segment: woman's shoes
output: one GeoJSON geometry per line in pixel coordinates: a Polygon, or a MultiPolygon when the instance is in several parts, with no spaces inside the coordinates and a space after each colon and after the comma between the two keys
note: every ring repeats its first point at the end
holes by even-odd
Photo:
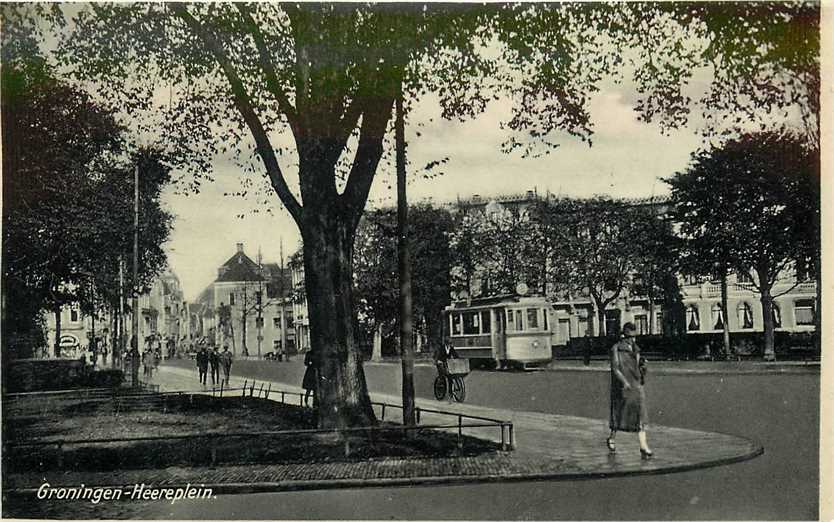
{"type": "Polygon", "coordinates": [[[616,447],[613,439],[609,437],[609,438],[606,439],[606,443],[608,450],[612,453],[616,452],[616,447]]]}
{"type": "Polygon", "coordinates": [[[652,458],[654,453],[650,450],[645,450],[641,448],[640,451],[641,456],[641,460],[648,460],[652,458]]]}

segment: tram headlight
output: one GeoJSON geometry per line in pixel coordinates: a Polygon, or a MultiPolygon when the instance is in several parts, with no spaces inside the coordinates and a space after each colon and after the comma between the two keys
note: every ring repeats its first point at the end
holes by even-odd
{"type": "Polygon", "coordinates": [[[538,348],[539,346],[539,341],[537,340],[535,341],[533,341],[532,345],[534,348],[538,348]]]}

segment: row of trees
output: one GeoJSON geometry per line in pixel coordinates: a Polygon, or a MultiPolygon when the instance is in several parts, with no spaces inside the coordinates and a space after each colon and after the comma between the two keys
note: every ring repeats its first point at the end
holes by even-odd
{"type": "MultiPolygon", "coordinates": [[[[727,310],[727,277],[732,273],[747,275],[761,298],[764,321],[766,358],[773,355],[773,288],[779,278],[800,266],[819,276],[820,242],[819,163],[817,150],[790,132],[751,133],[694,154],[689,168],[667,179],[673,196],[659,201],[626,202],[604,197],[584,199],[534,199],[521,206],[511,203],[506,208],[492,205],[454,213],[424,203],[410,209],[410,236],[415,249],[413,264],[414,307],[417,326],[435,343],[440,341],[440,312],[450,301],[450,294],[477,296],[512,294],[521,282],[532,291],[558,299],[589,298],[597,314],[595,335],[606,336],[604,313],[611,303],[629,296],[647,297],[652,314],[656,303],[663,303],[665,331],[680,334],[686,332],[677,275],[717,278],[721,281],[723,310],[727,310]]],[[[366,215],[358,229],[354,253],[356,293],[361,318],[366,318],[372,327],[397,325],[398,273],[396,263],[396,220],[393,210],[376,210],[366,215]]],[[[654,317],[649,317],[650,333],[654,326],[654,317]]],[[[779,296],[793,289],[787,286],[779,296]]]]}
{"type": "Polygon", "coordinates": [[[772,109],[798,106],[810,135],[818,139],[819,85],[819,5],[814,3],[655,3],[466,4],[240,4],[95,4],[79,10],[69,26],[59,16],[53,26],[59,34],[58,52],[75,78],[99,84],[101,95],[142,116],[142,122],[161,121],[165,130],[158,134],[181,153],[180,162],[200,180],[216,151],[241,146],[235,157],[257,159],[261,163],[246,162],[247,169],[261,173],[297,224],[302,235],[313,350],[319,369],[320,425],[327,428],[374,423],[354,328],[353,239],[381,158],[397,92],[412,102],[430,90],[438,95],[446,119],[478,116],[490,100],[501,97],[512,100],[512,114],[504,127],[516,134],[508,142],[508,150],[530,146],[547,149],[562,131],[589,141],[593,131],[587,102],[605,77],[630,74],[637,84],[636,110],[642,119],[661,122],[664,128],[686,125],[693,104],[702,107],[710,133],[738,116],[754,121],[772,109]],[[696,71],[709,70],[712,76],[705,94],[695,101],[685,92],[696,71]],[[288,185],[286,157],[297,158],[298,191],[288,185]],[[171,93],[166,103],[158,103],[161,84],[171,93]],[[291,137],[293,155],[281,144],[280,135],[291,137]],[[150,111],[159,119],[145,118],[150,111]]]}
{"type": "MultiPolygon", "coordinates": [[[[169,234],[172,216],[160,207],[160,191],[169,179],[169,172],[156,153],[146,149],[129,153],[123,128],[117,123],[114,114],[84,92],[56,78],[28,35],[4,30],[2,79],[3,257],[4,320],[4,357],[30,357],[36,349],[46,348],[43,311],[54,313],[56,328],[53,353],[60,355],[61,307],[75,303],[85,315],[100,316],[104,310],[119,311],[120,297],[129,297],[134,289],[146,287],[167,261],[161,246],[169,234]],[[139,279],[133,282],[130,270],[122,270],[124,287],[120,288],[120,261],[128,265],[133,251],[134,168],[140,169],[139,279]]],[[[118,325],[112,324],[114,335],[118,325]]]]}

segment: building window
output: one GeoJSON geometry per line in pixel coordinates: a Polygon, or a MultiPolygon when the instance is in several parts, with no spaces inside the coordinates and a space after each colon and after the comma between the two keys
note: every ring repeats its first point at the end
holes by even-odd
{"type": "Polygon", "coordinates": [[[749,271],[739,271],[737,274],[737,283],[742,284],[750,284],[753,282],[752,277],[749,271]]]}
{"type": "Polygon", "coordinates": [[[235,304],[235,295],[234,293],[230,293],[229,296],[229,302],[230,306],[234,306],[235,304]]]}
{"type": "Polygon", "coordinates": [[[261,291],[257,291],[256,293],[255,291],[256,304],[260,305],[261,303],[262,305],[262,293],[261,291]]]}
{"type": "Polygon", "coordinates": [[[691,305],[686,309],[687,321],[687,331],[698,331],[700,328],[700,321],[698,309],[695,305],[691,305]]]}
{"type": "Polygon", "coordinates": [[[607,335],[619,335],[620,331],[620,310],[605,310],[605,331],[607,335]]]}
{"type": "Polygon", "coordinates": [[[782,326],[781,314],[781,310],[778,304],[772,302],[772,310],[771,310],[774,326],[774,328],[781,328],[782,326]]]}
{"type": "Polygon", "coordinates": [[[589,321],[588,316],[584,315],[580,315],[578,319],[577,330],[577,336],[582,337],[586,336],[589,329],[589,321]]]}
{"type": "Polygon", "coordinates": [[[274,328],[279,329],[281,328],[281,324],[280,317],[274,317],[273,320],[273,326],[274,328]]]}
{"type": "Polygon", "coordinates": [[[748,303],[744,302],[738,305],[737,312],[738,323],[740,328],[745,329],[751,329],[754,327],[752,306],[748,303]]]}
{"type": "Polygon", "coordinates": [[[656,333],[660,335],[664,335],[664,317],[662,312],[656,312],[655,317],[656,333]]]}
{"type": "Polygon", "coordinates": [[[70,308],[70,322],[78,322],[80,317],[79,310],[75,307],[74,306],[70,308]]]}
{"type": "Polygon", "coordinates": [[[724,316],[722,308],[720,304],[716,304],[712,306],[711,311],[713,327],[714,330],[723,330],[725,321],[724,320],[724,316]]]}
{"type": "Polygon", "coordinates": [[[795,313],[796,325],[801,326],[811,326],[815,325],[815,304],[813,300],[809,299],[803,299],[795,301],[795,313]]]}
{"type": "Polygon", "coordinates": [[[634,318],[635,325],[637,328],[638,335],[648,335],[648,319],[647,315],[642,314],[640,315],[636,315],[634,318]]]}
{"type": "Polygon", "coordinates": [[[286,312],[285,313],[285,323],[287,326],[287,328],[293,328],[294,326],[294,319],[292,311],[288,311],[286,312]]]}

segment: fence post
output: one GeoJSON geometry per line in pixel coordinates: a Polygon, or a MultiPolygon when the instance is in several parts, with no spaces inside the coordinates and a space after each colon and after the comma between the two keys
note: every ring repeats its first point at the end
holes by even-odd
{"type": "Polygon", "coordinates": [[[263,391],[264,383],[262,383],[259,389],[259,399],[261,396],[263,391]]]}
{"type": "Polygon", "coordinates": [[[57,445],[58,452],[57,457],[57,464],[59,469],[63,469],[63,447],[62,443],[58,442],[57,445]]]}
{"type": "Polygon", "coordinates": [[[419,424],[420,424],[421,418],[421,409],[418,407],[415,408],[416,418],[416,423],[419,424]]]}
{"type": "Polygon", "coordinates": [[[266,394],[265,398],[268,399],[271,391],[271,384],[270,382],[266,393],[266,394]]]}
{"type": "Polygon", "coordinates": [[[505,429],[506,425],[503,423],[500,424],[501,434],[501,447],[502,451],[506,451],[507,447],[506,448],[505,429]]]}
{"type": "Polygon", "coordinates": [[[220,398],[222,398],[223,394],[224,387],[224,383],[222,379],[221,381],[220,386],[220,398]]]}
{"type": "Polygon", "coordinates": [[[385,418],[386,403],[382,403],[381,408],[381,420],[384,420],[385,418]]]}
{"type": "Polygon", "coordinates": [[[246,390],[248,382],[249,381],[245,379],[244,385],[243,388],[242,396],[245,397],[246,390]]]}
{"type": "Polygon", "coordinates": [[[284,404],[285,402],[285,392],[283,391],[281,391],[281,403],[284,404]]]}
{"type": "Polygon", "coordinates": [[[250,389],[250,397],[253,397],[255,384],[255,381],[252,382],[250,389]]]}
{"type": "Polygon", "coordinates": [[[458,414],[458,449],[461,449],[463,445],[462,438],[462,416],[458,414]]]}

